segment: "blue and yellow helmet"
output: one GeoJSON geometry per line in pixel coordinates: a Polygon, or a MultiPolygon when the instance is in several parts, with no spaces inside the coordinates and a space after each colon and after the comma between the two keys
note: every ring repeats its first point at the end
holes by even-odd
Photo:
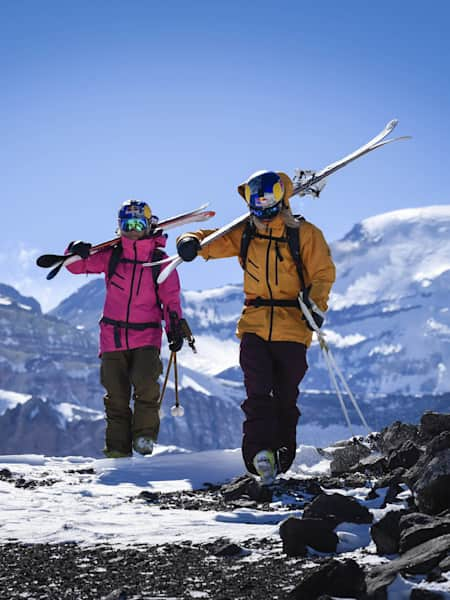
{"type": "Polygon", "coordinates": [[[242,191],[251,213],[258,218],[263,219],[270,219],[276,216],[280,211],[282,207],[282,202],[285,196],[285,189],[283,181],[279,174],[273,171],[260,171],[253,174],[243,185],[242,191]]]}
{"type": "Polygon", "coordinates": [[[148,204],[144,202],[136,200],[127,200],[122,204],[118,214],[119,228],[121,231],[128,232],[133,230],[138,231],[144,231],[148,232],[150,230],[152,214],[151,210],[148,204]]]}

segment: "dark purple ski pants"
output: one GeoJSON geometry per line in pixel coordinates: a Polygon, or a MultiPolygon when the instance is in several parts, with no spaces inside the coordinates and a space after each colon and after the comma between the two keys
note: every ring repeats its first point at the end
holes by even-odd
{"type": "Polygon", "coordinates": [[[298,387],[307,370],[306,348],[304,344],[293,342],[269,342],[252,333],[245,333],[241,340],[240,351],[240,364],[244,374],[244,383],[246,388],[247,398],[241,405],[246,417],[243,426],[242,454],[247,468],[251,473],[256,473],[252,462],[254,457],[260,450],[269,449],[277,452],[280,471],[284,472],[288,470],[295,458],[296,448],[296,428],[300,413],[296,403],[299,391],[298,387]]]}

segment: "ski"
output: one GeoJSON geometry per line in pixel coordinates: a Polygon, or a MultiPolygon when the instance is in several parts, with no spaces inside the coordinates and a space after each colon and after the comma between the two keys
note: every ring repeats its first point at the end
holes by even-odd
{"type": "MultiPolygon", "coordinates": [[[[362,146],[339,160],[332,163],[321,170],[313,174],[306,180],[294,186],[291,197],[301,193],[306,194],[311,187],[355,160],[376,149],[397,141],[410,139],[410,136],[404,136],[385,140],[386,137],[394,130],[399,121],[395,119],[389,122],[377,135],[362,146]]],[[[200,248],[204,247],[246,221],[250,214],[247,212],[203,239],[200,243],[200,248]]],[[[159,283],[165,281],[172,271],[184,262],[178,255],[174,255],[156,263],[146,263],[146,265],[169,263],[167,267],[161,271],[157,281],[159,283]]]]}
{"type": "Polygon", "coordinates": [[[306,194],[311,187],[355,160],[376,149],[394,142],[408,139],[412,136],[403,136],[386,140],[385,139],[395,128],[398,124],[398,120],[391,120],[380,133],[368,142],[356,150],[337,161],[327,166],[319,172],[315,173],[308,179],[294,187],[292,195],[301,193],[306,194]]]}
{"type": "MultiPolygon", "coordinates": [[[[214,211],[205,210],[208,204],[204,204],[198,208],[155,223],[152,230],[154,234],[182,225],[194,222],[198,222],[207,220],[211,218],[215,215],[214,211]]],[[[39,267],[46,268],[55,267],[47,276],[47,279],[52,279],[59,271],[63,265],[67,265],[82,259],[77,255],[69,253],[65,255],[47,254],[42,255],[37,258],[36,263],[39,267]]],[[[120,236],[94,246],[90,249],[90,254],[94,254],[115,244],[120,240],[120,236]]]]}

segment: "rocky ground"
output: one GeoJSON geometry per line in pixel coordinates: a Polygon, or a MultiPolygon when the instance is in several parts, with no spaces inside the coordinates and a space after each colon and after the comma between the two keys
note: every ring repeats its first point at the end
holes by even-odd
{"type": "MultiPolygon", "coordinates": [[[[228,484],[191,492],[163,493],[142,492],[130,501],[143,502],[166,509],[234,511],[237,507],[276,512],[279,507],[302,510],[302,518],[290,517],[281,524],[279,538],[247,540],[240,548],[224,538],[205,545],[188,543],[121,549],[104,546],[85,548],[72,544],[5,544],[0,549],[0,599],[173,600],[204,598],[217,600],[322,599],[334,597],[381,600],[407,598],[427,600],[450,598],[450,415],[424,413],[419,427],[397,422],[376,436],[351,441],[322,451],[331,461],[331,476],[306,480],[284,479],[271,489],[259,487],[253,479],[243,476],[228,484]],[[341,522],[369,526],[373,544],[359,548],[351,553],[339,554],[336,528],[341,522]],[[367,488],[367,500],[379,499],[379,508],[388,507],[381,519],[375,520],[372,511],[352,496],[351,490],[367,488]]],[[[4,469],[0,477],[18,487],[33,487],[39,483],[16,479],[4,469]]]]}

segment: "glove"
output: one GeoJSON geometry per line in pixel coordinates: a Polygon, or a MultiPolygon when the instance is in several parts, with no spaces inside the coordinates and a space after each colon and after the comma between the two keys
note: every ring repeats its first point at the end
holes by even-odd
{"type": "MultiPolygon", "coordinates": [[[[324,322],[325,318],[323,311],[318,308],[316,304],[309,296],[311,285],[302,292],[302,298],[304,303],[309,310],[313,320],[317,327],[320,329],[324,322]]],[[[305,321],[308,328],[312,331],[314,331],[314,329],[309,322],[307,318],[303,315],[302,317],[305,321]]]]}
{"type": "Polygon", "coordinates": [[[85,259],[89,257],[90,251],[92,244],[87,242],[79,241],[71,241],[68,247],[68,251],[85,259]]]}
{"type": "Polygon", "coordinates": [[[197,257],[200,246],[200,242],[196,237],[192,236],[184,236],[178,241],[177,246],[177,250],[178,254],[183,261],[188,262],[192,261],[197,257]]]}
{"type": "Polygon", "coordinates": [[[180,321],[178,316],[176,312],[169,312],[170,322],[170,329],[167,334],[169,350],[176,353],[176,352],[180,351],[183,345],[183,336],[182,329],[180,325],[180,321]]]}

